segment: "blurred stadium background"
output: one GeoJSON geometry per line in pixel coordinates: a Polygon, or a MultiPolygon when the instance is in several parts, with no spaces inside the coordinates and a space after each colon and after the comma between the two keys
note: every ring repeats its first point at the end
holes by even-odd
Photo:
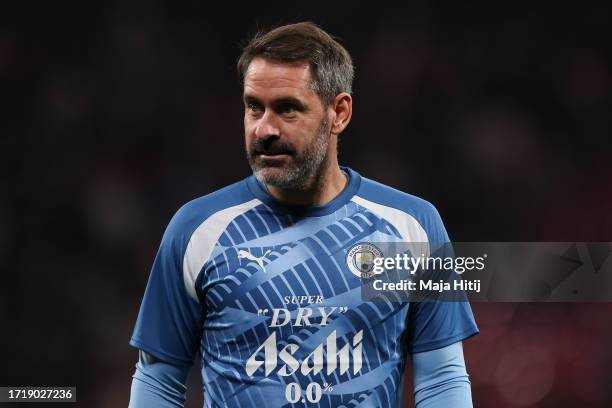
{"type": "MultiPolygon", "coordinates": [[[[264,1],[247,4],[127,0],[100,2],[22,2],[2,5],[0,15],[0,74],[2,110],[0,125],[0,166],[3,176],[0,209],[0,257],[3,278],[0,287],[0,385],[77,385],[79,407],[125,407],[137,352],[127,346],[151,264],[167,221],[182,203],[245,177],[250,172],[243,153],[242,109],[235,67],[241,43],[258,28],[310,19],[339,37],[353,55],[356,67],[354,120],[340,140],[340,160],[366,176],[428,199],[437,206],[454,241],[612,241],[612,32],[610,8],[579,2],[572,7],[502,6],[480,1],[467,8],[451,1],[419,2],[395,6],[308,2],[282,6],[264,1]]],[[[476,407],[612,407],[612,304],[478,304],[472,305],[482,333],[464,344],[476,407]]],[[[192,374],[189,407],[201,406],[198,376],[192,374]]]]}

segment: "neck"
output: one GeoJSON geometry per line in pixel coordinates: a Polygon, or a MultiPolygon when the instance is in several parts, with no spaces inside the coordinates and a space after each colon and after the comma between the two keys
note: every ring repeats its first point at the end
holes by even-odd
{"type": "Polygon", "coordinates": [[[281,189],[267,184],[268,190],[273,197],[281,201],[293,204],[316,206],[325,205],[339,195],[348,183],[348,176],[343,173],[336,161],[307,183],[303,189],[281,189]]]}

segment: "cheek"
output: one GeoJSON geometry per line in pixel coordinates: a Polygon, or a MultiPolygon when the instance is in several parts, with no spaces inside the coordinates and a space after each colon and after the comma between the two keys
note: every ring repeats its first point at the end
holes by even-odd
{"type": "Polygon", "coordinates": [[[254,131],[255,127],[253,126],[253,122],[246,117],[244,119],[244,130],[245,138],[247,142],[253,138],[254,131]]]}
{"type": "Polygon", "coordinates": [[[312,121],[305,121],[295,126],[293,130],[293,134],[297,137],[295,137],[297,143],[302,146],[306,146],[312,144],[315,139],[317,138],[318,128],[317,124],[312,121]]]}

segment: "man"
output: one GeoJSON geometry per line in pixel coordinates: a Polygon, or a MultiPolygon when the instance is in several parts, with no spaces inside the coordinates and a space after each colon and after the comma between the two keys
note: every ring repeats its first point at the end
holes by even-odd
{"type": "Polygon", "coordinates": [[[334,407],[400,407],[406,354],[412,354],[416,407],[471,407],[470,385],[464,364],[461,341],[478,332],[469,305],[461,302],[371,302],[362,300],[360,266],[365,258],[361,245],[374,242],[448,242],[448,238],[436,209],[425,201],[364,178],[353,170],[337,165],[337,139],[351,121],[353,65],[347,50],[313,23],[297,23],[257,35],[245,48],[238,64],[244,87],[246,153],[254,175],[237,183],[185,204],[174,216],[165,233],[154,263],[130,345],[141,349],[133,380],[130,407],[180,407],[184,404],[187,372],[199,351],[205,407],[272,407],[307,406],[334,407]]]}

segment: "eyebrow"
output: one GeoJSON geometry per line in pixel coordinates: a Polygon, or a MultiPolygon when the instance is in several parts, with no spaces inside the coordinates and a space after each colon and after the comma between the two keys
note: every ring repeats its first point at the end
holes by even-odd
{"type": "MultiPolygon", "coordinates": [[[[294,106],[297,110],[302,111],[306,110],[307,106],[300,100],[296,98],[292,97],[284,97],[277,99],[273,100],[271,104],[275,109],[284,105],[290,105],[294,106]]],[[[244,95],[243,100],[245,104],[250,103],[256,103],[262,105],[261,101],[255,97],[251,95],[244,95]]]]}

